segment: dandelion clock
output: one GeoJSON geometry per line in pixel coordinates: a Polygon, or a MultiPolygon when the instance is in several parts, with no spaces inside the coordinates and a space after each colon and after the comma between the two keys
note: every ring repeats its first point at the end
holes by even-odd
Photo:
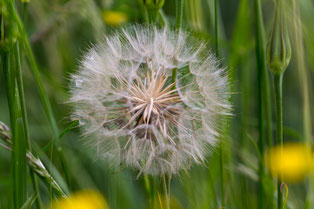
{"type": "Polygon", "coordinates": [[[79,71],[72,75],[70,102],[73,106],[72,120],[79,120],[83,136],[87,144],[92,146],[100,157],[104,158],[114,166],[124,165],[137,170],[139,175],[143,173],[153,175],[169,175],[176,174],[183,169],[187,169],[194,163],[203,163],[217,142],[221,116],[230,114],[230,107],[228,100],[228,80],[224,69],[219,68],[215,59],[206,46],[206,43],[196,39],[190,34],[181,30],[175,31],[153,27],[134,26],[117,32],[110,36],[105,37],[102,41],[94,45],[84,56],[81,62],[79,71]]]}

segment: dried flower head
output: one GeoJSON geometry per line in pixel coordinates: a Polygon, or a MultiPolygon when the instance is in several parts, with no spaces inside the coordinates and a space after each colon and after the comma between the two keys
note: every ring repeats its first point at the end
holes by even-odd
{"type": "Polygon", "coordinates": [[[116,33],[90,49],[83,59],[78,73],[72,76],[71,95],[70,100],[74,107],[73,119],[80,121],[83,134],[89,136],[88,143],[96,147],[97,152],[114,165],[119,165],[123,164],[129,167],[136,168],[145,173],[154,175],[175,174],[181,169],[187,168],[193,163],[203,163],[211,148],[217,143],[219,119],[220,115],[228,115],[230,108],[228,101],[228,83],[226,75],[223,69],[217,67],[217,62],[211,53],[207,50],[204,42],[197,40],[184,31],[174,31],[152,27],[136,26],[116,33]],[[172,73],[175,68],[178,72],[176,77],[172,79],[172,73]]]}

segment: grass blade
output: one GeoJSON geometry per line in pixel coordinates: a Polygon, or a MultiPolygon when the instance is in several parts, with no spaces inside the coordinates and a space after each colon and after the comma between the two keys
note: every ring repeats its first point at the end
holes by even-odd
{"type": "Polygon", "coordinates": [[[45,112],[52,130],[53,137],[56,141],[56,145],[57,149],[60,159],[63,171],[64,171],[67,181],[68,185],[70,183],[69,176],[67,171],[66,164],[63,153],[59,138],[59,132],[56,120],[53,113],[52,108],[42,82],[38,66],[37,65],[35,58],[30,46],[28,38],[23,25],[15,8],[14,7],[13,2],[9,1],[8,3],[9,9],[9,13],[10,11],[13,17],[14,17],[21,35],[21,37],[24,43],[24,49],[27,56],[27,60],[32,73],[36,81],[37,86],[39,91],[41,101],[45,112]]]}
{"type": "MultiPolygon", "coordinates": [[[[296,58],[298,73],[300,78],[302,98],[303,112],[303,132],[305,143],[309,146],[313,145],[312,134],[311,108],[310,100],[310,96],[309,79],[308,80],[309,74],[307,71],[305,62],[304,57],[305,52],[303,40],[302,19],[300,12],[300,2],[295,0],[292,1],[293,17],[293,21],[294,43],[295,51],[297,51],[296,58]]],[[[306,209],[310,209],[313,200],[314,194],[312,185],[314,184],[314,180],[311,178],[309,178],[307,186],[308,193],[306,203],[306,209]]]]}
{"type": "MultiPolygon", "coordinates": [[[[21,60],[19,43],[17,43],[15,47],[16,67],[16,78],[18,90],[19,100],[23,122],[23,126],[26,144],[26,149],[30,150],[31,152],[31,146],[29,132],[29,128],[27,114],[25,100],[23,84],[22,70],[21,65],[21,60]]],[[[41,203],[39,194],[37,181],[35,177],[34,173],[31,169],[30,171],[30,175],[33,187],[35,193],[38,198],[36,200],[36,205],[38,209],[41,209],[41,203]]]]}
{"type": "MultiPolygon", "coordinates": [[[[68,190],[66,187],[62,188],[61,187],[57,181],[56,181],[54,176],[50,174],[50,173],[46,168],[42,162],[40,158],[35,157],[30,151],[27,151],[26,154],[27,157],[27,161],[30,167],[43,181],[49,188],[51,187],[54,193],[58,196],[66,197],[68,192],[68,190]]],[[[10,129],[3,123],[0,120],[0,137],[4,140],[5,144],[0,144],[3,147],[11,151],[12,151],[12,137],[10,133],[10,129]]],[[[62,183],[64,182],[62,178],[59,174],[57,178],[61,179],[62,183]]],[[[55,168],[53,166],[53,169],[57,172],[55,168]]],[[[34,194],[37,196],[36,192],[34,194]]]]}
{"type": "Polygon", "coordinates": [[[267,138],[268,146],[272,146],[272,142],[273,138],[272,133],[271,108],[270,95],[270,88],[267,69],[266,59],[266,55],[265,32],[263,18],[262,13],[261,2],[260,0],[256,0],[254,4],[255,8],[255,12],[256,26],[255,30],[256,34],[256,50],[257,70],[258,78],[257,76],[258,84],[258,106],[259,128],[259,150],[261,154],[261,159],[259,163],[259,181],[258,208],[264,208],[266,195],[272,199],[268,198],[266,202],[267,207],[273,207],[274,205],[272,197],[272,194],[265,194],[263,186],[262,180],[265,176],[264,162],[263,162],[265,146],[265,138],[267,138]]]}
{"type": "Polygon", "coordinates": [[[24,131],[23,126],[23,122],[21,117],[21,113],[18,104],[19,100],[18,98],[15,80],[15,69],[13,56],[14,54],[9,51],[4,51],[6,52],[2,52],[2,60],[3,68],[6,80],[6,87],[9,107],[10,119],[11,123],[12,145],[11,162],[12,182],[14,188],[13,192],[14,208],[19,209],[24,203],[26,199],[26,148],[24,131]]]}
{"type": "MultiPolygon", "coordinates": [[[[80,123],[77,121],[72,122],[68,127],[67,127],[63,130],[59,136],[60,141],[64,136],[65,135],[73,128],[77,126],[80,123]]],[[[47,151],[50,147],[55,141],[55,139],[51,140],[42,150],[43,151],[47,151]]]]}
{"type": "Polygon", "coordinates": [[[32,206],[34,202],[37,198],[37,195],[35,193],[30,197],[29,197],[21,208],[22,209],[31,209],[32,206]]]}
{"type": "Polygon", "coordinates": [[[15,187],[14,185],[15,190],[14,195],[15,193],[15,200],[16,204],[15,207],[18,208],[22,207],[26,199],[26,184],[27,186],[26,177],[27,176],[26,169],[26,146],[24,133],[23,124],[22,118],[18,118],[16,121],[16,135],[15,140],[13,137],[13,152],[12,152],[14,156],[14,177],[15,187]]]}

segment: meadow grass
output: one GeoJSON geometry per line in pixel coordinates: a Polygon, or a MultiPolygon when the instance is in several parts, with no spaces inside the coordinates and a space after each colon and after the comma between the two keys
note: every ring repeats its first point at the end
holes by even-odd
{"type": "MultiPolygon", "coordinates": [[[[268,151],[277,144],[281,147],[288,142],[301,142],[313,147],[312,103],[314,98],[311,94],[314,69],[314,27],[312,23],[314,16],[314,3],[310,0],[253,0],[178,0],[174,1],[152,0],[107,0],[28,1],[0,0],[1,29],[0,34],[1,67],[0,76],[0,122],[0,168],[0,208],[16,209],[25,208],[49,208],[52,202],[59,198],[70,197],[78,191],[86,189],[98,190],[106,200],[110,209],[136,208],[191,209],[225,208],[236,209],[274,209],[310,209],[314,206],[313,187],[313,171],[295,182],[290,182],[281,175],[273,176],[267,166],[268,151]],[[80,121],[70,121],[72,109],[68,103],[70,83],[69,77],[78,70],[81,58],[88,48],[106,35],[124,27],[147,24],[178,30],[185,30],[198,39],[206,42],[206,47],[213,52],[221,67],[226,68],[230,85],[231,96],[229,100],[233,107],[232,116],[227,116],[219,121],[220,141],[204,164],[192,166],[189,170],[184,169],[177,175],[152,176],[147,174],[138,175],[138,171],[130,169],[123,165],[118,170],[113,168],[92,149],[85,145],[85,137],[79,129],[80,121]],[[118,21],[103,17],[109,12],[125,15],[118,21]]],[[[173,68],[170,81],[174,83],[178,75],[178,68],[173,68]]]]}

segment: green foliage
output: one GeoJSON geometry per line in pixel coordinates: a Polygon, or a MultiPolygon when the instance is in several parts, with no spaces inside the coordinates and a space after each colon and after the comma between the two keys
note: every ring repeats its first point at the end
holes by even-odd
{"type": "MultiPolygon", "coordinates": [[[[314,113],[310,108],[314,102],[311,94],[313,90],[314,48],[314,3],[310,0],[277,1],[285,6],[275,6],[272,1],[222,0],[201,0],[179,0],[173,1],[157,0],[140,0],[136,1],[122,0],[67,0],[45,1],[33,0],[28,3],[10,0],[0,0],[0,46],[1,60],[0,83],[0,120],[10,127],[10,132],[0,133],[0,208],[46,208],[50,201],[60,196],[66,196],[78,190],[89,188],[97,189],[106,197],[111,209],[125,208],[143,209],[149,206],[158,208],[158,194],[163,194],[168,192],[159,179],[146,176],[137,177],[137,172],[123,167],[119,170],[114,170],[92,150],[85,146],[85,137],[78,131],[79,122],[69,122],[71,108],[66,102],[68,98],[69,75],[77,71],[80,58],[89,46],[114,30],[103,22],[102,11],[118,11],[126,14],[128,25],[144,23],[145,18],[161,26],[187,30],[198,39],[206,40],[209,50],[219,52],[219,59],[221,66],[226,67],[231,79],[233,93],[231,100],[235,111],[228,127],[223,128],[223,149],[216,147],[205,166],[194,166],[188,171],[182,171],[180,175],[172,177],[170,192],[176,203],[176,207],[190,209],[218,208],[247,209],[272,209],[276,207],[277,195],[282,195],[282,208],[311,208],[311,192],[313,188],[313,177],[293,185],[289,183],[275,186],[276,180],[268,173],[263,160],[265,151],[274,144],[274,134],[278,128],[282,134],[279,141],[304,141],[311,144],[313,126],[311,122],[314,113]],[[278,94],[282,89],[282,120],[275,126],[275,96],[275,86],[278,94]],[[267,71],[267,60],[271,71],[278,75],[287,69],[284,78],[270,77],[267,71]],[[282,12],[286,13],[286,23],[279,17],[282,12]],[[274,79],[282,84],[272,85],[269,79],[274,79]],[[269,37],[269,46],[267,51],[265,37],[269,37]],[[222,149],[223,159],[219,158],[222,149]],[[221,179],[221,167],[224,171],[221,179]],[[13,137],[8,141],[8,135],[13,137]]],[[[186,68],[173,72],[173,77],[184,77],[186,68]]],[[[191,75],[186,81],[197,80],[191,75]]]]}

